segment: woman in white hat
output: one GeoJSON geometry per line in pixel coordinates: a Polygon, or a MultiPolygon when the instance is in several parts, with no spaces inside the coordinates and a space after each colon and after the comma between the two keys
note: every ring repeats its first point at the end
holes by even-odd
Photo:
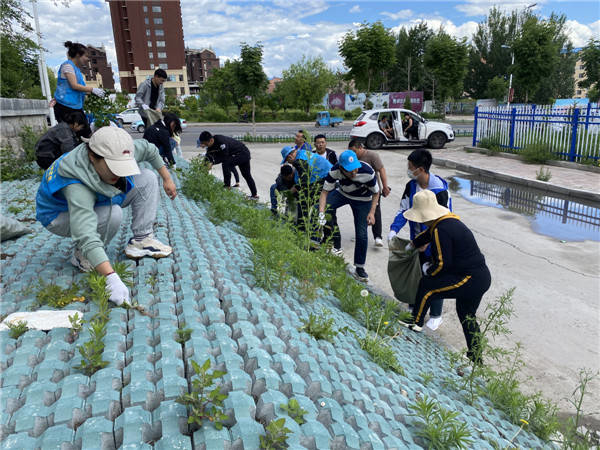
{"type": "Polygon", "coordinates": [[[477,350],[476,342],[480,330],[476,318],[476,312],[484,293],[490,288],[491,276],[482,254],[471,231],[461,222],[459,217],[438,203],[436,196],[432,191],[424,190],[414,196],[412,208],[404,212],[404,217],[411,221],[425,224],[429,228],[412,240],[412,246],[420,249],[427,244],[431,244],[431,260],[423,264],[423,276],[419,284],[413,311],[413,322],[405,325],[416,332],[422,330],[424,318],[433,300],[439,298],[455,298],[457,314],[462,326],[468,349],[467,356],[472,360],[481,361],[481,356],[477,350]]]}

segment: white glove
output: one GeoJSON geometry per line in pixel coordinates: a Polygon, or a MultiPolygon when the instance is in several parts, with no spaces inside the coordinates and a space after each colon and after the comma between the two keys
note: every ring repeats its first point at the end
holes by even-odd
{"type": "Polygon", "coordinates": [[[144,110],[148,110],[151,108],[147,105],[145,104],[142,104],[142,109],[144,110]]]}
{"type": "Polygon", "coordinates": [[[173,170],[176,170],[177,168],[176,164],[172,164],[171,167],[173,170]]]}
{"type": "Polygon", "coordinates": [[[117,305],[121,305],[124,301],[129,303],[130,298],[129,295],[129,291],[127,287],[116,273],[112,273],[106,277],[106,287],[110,294],[109,300],[117,305]]]}
{"type": "Polygon", "coordinates": [[[324,212],[319,212],[318,218],[318,222],[320,226],[324,226],[325,225],[327,221],[324,212]]]}
{"type": "Polygon", "coordinates": [[[101,98],[105,96],[105,91],[99,88],[93,88],[92,90],[92,94],[97,95],[95,96],[101,97],[101,98]]]}
{"type": "Polygon", "coordinates": [[[415,248],[412,242],[409,242],[405,247],[405,251],[410,251],[415,249],[415,248]]]}
{"type": "Polygon", "coordinates": [[[422,270],[424,275],[427,275],[427,272],[429,268],[430,268],[432,264],[429,262],[424,262],[422,266],[422,270]]]}
{"type": "Polygon", "coordinates": [[[389,242],[398,234],[395,231],[391,230],[390,231],[388,235],[388,242],[389,242]]]}

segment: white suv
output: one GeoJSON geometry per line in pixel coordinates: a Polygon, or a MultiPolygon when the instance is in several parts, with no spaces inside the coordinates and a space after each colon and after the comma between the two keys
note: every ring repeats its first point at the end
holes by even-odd
{"type": "Polygon", "coordinates": [[[123,124],[134,123],[142,120],[141,116],[140,116],[137,108],[132,108],[125,110],[115,116],[120,125],[123,126],[123,124]]]}
{"type": "Polygon", "coordinates": [[[438,149],[444,147],[445,143],[454,140],[455,136],[451,125],[440,122],[428,121],[415,112],[409,110],[397,109],[375,109],[362,112],[353,125],[351,132],[351,138],[360,138],[365,140],[366,147],[372,149],[380,149],[383,145],[426,144],[429,148],[438,149]],[[406,137],[402,125],[402,119],[406,113],[411,116],[414,125],[418,125],[418,139],[406,137]],[[384,118],[388,119],[389,128],[386,134],[379,124],[384,118]]]}

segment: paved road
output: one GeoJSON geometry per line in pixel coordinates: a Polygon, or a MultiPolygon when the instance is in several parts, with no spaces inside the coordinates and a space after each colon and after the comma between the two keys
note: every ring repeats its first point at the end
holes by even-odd
{"type": "MultiPolygon", "coordinates": [[[[487,304],[510,288],[516,286],[514,301],[515,315],[510,324],[513,334],[501,340],[501,344],[509,347],[521,341],[526,364],[524,375],[533,377],[533,382],[523,383],[523,389],[530,391],[542,390],[546,396],[560,402],[564,411],[570,408],[562,399],[568,397],[576,385],[578,369],[584,367],[600,370],[598,347],[600,340],[598,325],[598,302],[600,263],[600,242],[565,242],[535,233],[530,218],[511,211],[470,202],[453,193],[454,210],[473,231],[484,254],[493,276],[492,286],[479,310],[482,315],[487,304]]],[[[382,217],[385,231],[394,219],[406,181],[406,159],[410,150],[378,150],[386,167],[392,188],[391,194],[382,201],[382,217]]],[[[262,201],[268,201],[268,189],[275,177],[280,163],[280,144],[249,144],[252,154],[252,170],[262,201]]],[[[372,284],[392,295],[387,273],[388,244],[383,248],[374,247],[371,232],[366,268],[372,284]]],[[[464,338],[454,310],[454,300],[447,300],[444,305],[444,323],[435,335],[456,348],[464,347],[464,338]]],[[[346,260],[351,263],[354,246],[351,211],[346,206],[338,215],[346,260]]],[[[600,404],[600,387],[597,382],[591,388],[588,406],[600,404]]],[[[447,179],[458,172],[442,167],[433,167],[434,172],[447,179]]],[[[196,154],[195,147],[184,147],[184,157],[189,158],[196,154]]],[[[344,149],[343,143],[333,143],[329,146],[338,152],[344,149]]],[[[221,178],[221,167],[214,167],[211,173],[221,178]]],[[[408,232],[405,228],[400,232],[408,237],[408,232]]],[[[242,188],[248,192],[242,179],[242,188]]]]}

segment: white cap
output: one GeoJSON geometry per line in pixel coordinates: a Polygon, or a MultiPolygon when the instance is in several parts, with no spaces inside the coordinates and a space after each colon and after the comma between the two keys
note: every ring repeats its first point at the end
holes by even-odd
{"type": "Polygon", "coordinates": [[[120,128],[108,127],[101,128],[94,133],[90,139],[88,144],[91,150],[96,154],[103,157],[108,167],[113,174],[120,177],[124,177],[139,174],[140,170],[135,159],[134,154],[135,149],[133,140],[129,134],[124,130],[120,128]]]}

